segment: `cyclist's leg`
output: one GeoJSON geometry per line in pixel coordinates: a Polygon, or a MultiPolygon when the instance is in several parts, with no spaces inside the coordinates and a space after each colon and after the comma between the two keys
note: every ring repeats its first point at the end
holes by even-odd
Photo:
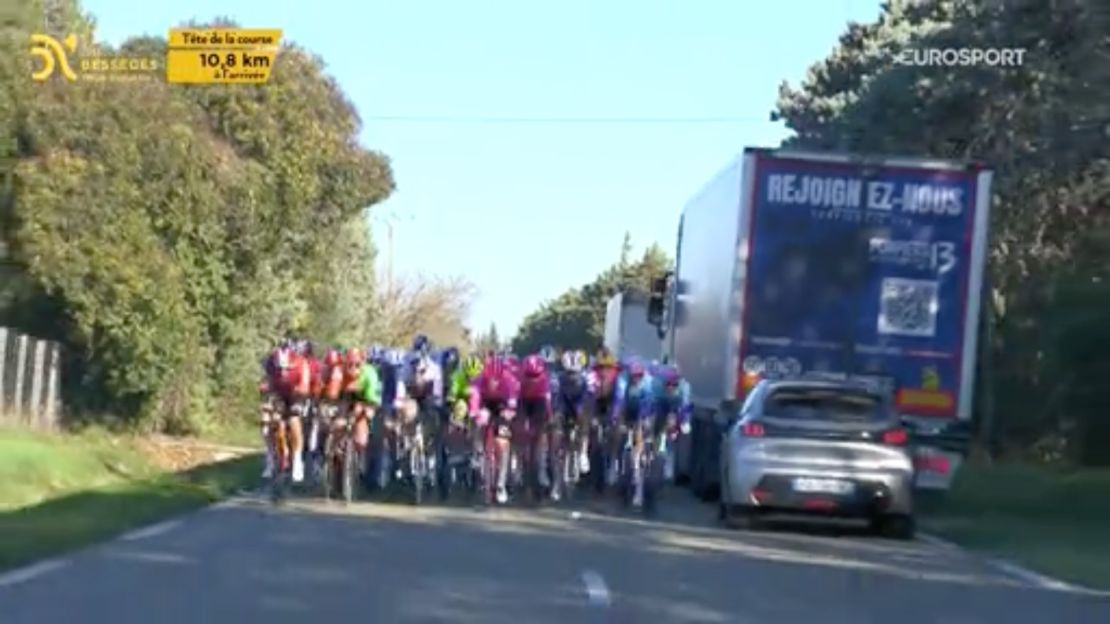
{"type": "Polygon", "coordinates": [[[352,430],[354,441],[354,446],[360,474],[366,474],[366,468],[367,450],[370,440],[370,428],[374,414],[374,407],[359,400],[356,404],[355,419],[352,430]]]}
{"type": "Polygon", "coordinates": [[[577,430],[576,448],[567,452],[576,452],[579,465],[579,472],[582,474],[588,474],[590,470],[589,455],[590,423],[591,407],[587,398],[583,398],[574,405],[574,414],[577,420],[576,428],[577,430]]]}
{"type": "Polygon", "coordinates": [[[650,429],[653,420],[650,416],[645,419],[635,419],[632,424],[633,442],[633,448],[631,458],[631,464],[633,484],[635,488],[633,500],[633,505],[638,506],[642,504],[643,496],[644,473],[641,459],[644,451],[644,445],[645,429],[650,429]]]}
{"type": "Polygon", "coordinates": [[[273,442],[273,433],[271,430],[274,425],[274,421],[279,418],[274,409],[274,401],[272,395],[268,393],[262,397],[262,401],[260,407],[260,427],[265,449],[265,463],[262,478],[267,479],[273,475],[275,469],[276,457],[275,448],[273,442]]]}
{"type": "Polygon", "coordinates": [[[289,449],[292,461],[292,477],[294,482],[299,482],[303,480],[304,473],[303,452],[304,445],[303,420],[308,402],[303,398],[291,398],[287,425],[289,449]]]}
{"type": "Polygon", "coordinates": [[[551,488],[551,482],[548,469],[552,446],[548,420],[546,413],[546,407],[543,401],[538,400],[531,403],[529,414],[529,427],[532,445],[531,450],[532,470],[536,471],[537,481],[541,488],[551,488]]]}
{"type": "MultiPolygon", "coordinates": [[[[496,414],[490,419],[490,426],[494,427],[495,439],[495,447],[497,455],[497,497],[499,502],[507,502],[507,488],[513,436],[511,426],[511,421],[506,418],[505,410],[490,410],[496,414]]],[[[513,420],[518,419],[519,415],[514,414],[513,420]]]]}

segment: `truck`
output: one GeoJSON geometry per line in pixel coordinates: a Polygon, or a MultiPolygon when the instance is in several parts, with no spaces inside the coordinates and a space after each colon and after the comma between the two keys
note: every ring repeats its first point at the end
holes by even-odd
{"type": "Polygon", "coordinates": [[[647,317],[648,297],[639,293],[627,291],[615,293],[607,302],[603,345],[619,358],[633,356],[648,360],[658,359],[662,352],[662,340],[657,326],[650,323],[647,317]]]}
{"type": "Polygon", "coordinates": [[[878,157],[748,147],[686,204],[678,225],[675,271],[652,284],[647,317],[664,336],[663,355],[676,364],[690,385],[694,412],[690,437],[679,445],[678,470],[699,496],[710,500],[719,490],[719,437],[737,416],[746,393],[760,380],[816,375],[853,379],[887,389],[913,438],[917,488],[947,490],[969,446],[989,216],[991,170],[981,164],[903,157],[878,157]]]}

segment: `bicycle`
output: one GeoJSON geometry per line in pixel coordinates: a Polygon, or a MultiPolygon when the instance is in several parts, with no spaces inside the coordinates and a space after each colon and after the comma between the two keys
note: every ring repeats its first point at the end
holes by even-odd
{"type": "MultiPolygon", "coordinates": [[[[487,506],[493,506],[496,501],[496,495],[498,487],[498,480],[499,464],[503,454],[499,451],[498,438],[509,437],[510,431],[508,421],[503,416],[503,410],[499,407],[490,411],[485,424],[480,426],[482,441],[479,458],[477,462],[478,482],[480,486],[483,502],[487,506]]],[[[512,453],[511,448],[506,451],[512,453]]]]}
{"type": "MultiPolygon", "coordinates": [[[[359,466],[358,450],[353,435],[354,426],[365,414],[357,417],[348,417],[338,426],[332,426],[325,442],[325,446],[322,479],[325,499],[331,500],[336,489],[336,478],[340,480],[338,490],[345,502],[349,504],[354,500],[359,466]]],[[[334,411],[327,422],[334,423],[334,411]]]]}
{"type": "Polygon", "coordinates": [[[275,463],[274,470],[269,482],[270,499],[275,504],[281,503],[287,498],[291,480],[292,464],[292,454],[289,448],[289,441],[287,433],[287,426],[283,416],[280,403],[276,397],[270,397],[267,401],[265,409],[269,413],[268,426],[268,432],[275,457],[275,463]]]}
{"type": "Polygon", "coordinates": [[[452,408],[452,413],[444,431],[439,455],[437,480],[441,502],[449,498],[454,485],[460,482],[466,490],[471,491],[475,488],[474,450],[472,442],[472,423],[467,417],[465,401],[457,401],[452,408]]]}
{"type": "Polygon", "coordinates": [[[421,419],[419,407],[411,402],[401,410],[400,431],[397,442],[397,448],[395,462],[397,477],[408,481],[412,489],[413,502],[417,505],[422,504],[425,484],[428,477],[428,468],[426,442],[424,434],[424,424],[421,419]]]}
{"type": "Polygon", "coordinates": [[[552,499],[557,501],[561,498],[571,499],[580,479],[578,455],[579,446],[578,421],[576,416],[572,418],[564,414],[557,417],[556,423],[552,425],[550,437],[552,484],[552,499]]]}

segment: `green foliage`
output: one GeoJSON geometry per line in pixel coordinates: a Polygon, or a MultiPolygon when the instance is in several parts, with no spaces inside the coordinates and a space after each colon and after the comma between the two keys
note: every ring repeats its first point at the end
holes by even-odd
{"type": "Polygon", "coordinates": [[[1101,3],[1079,0],[1048,3],[1032,0],[992,3],[969,0],[931,0],[911,3],[891,0],[876,23],[851,25],[832,54],[814,66],[799,87],[781,86],[777,113],[795,133],[785,146],[974,159],[988,163],[996,170],[991,230],[988,309],[993,339],[979,397],[994,396],[997,431],[982,431],[985,440],[1023,452],[1052,436],[1063,436],[1087,463],[1093,459],[1077,449],[1110,444],[1110,432],[1099,433],[1106,411],[1103,405],[1110,387],[1080,380],[1081,375],[1106,379],[1087,362],[1107,343],[1110,327],[1089,319],[1106,316],[1105,286],[1107,263],[1104,234],[1110,201],[1107,136],[1110,132],[1110,84],[1105,80],[1110,16],[1101,3]],[[926,67],[895,64],[895,53],[913,48],[960,48],[1025,48],[1022,66],[926,67]]]}
{"type": "MultiPolygon", "coordinates": [[[[31,86],[25,46],[34,18],[4,28],[0,68],[0,131],[20,137],[14,195],[6,205],[3,234],[11,255],[0,291],[0,322],[30,330],[52,325],[50,336],[64,341],[73,364],[63,377],[72,382],[67,403],[125,411],[139,428],[189,432],[252,416],[258,357],[272,341],[293,328],[325,341],[353,342],[370,339],[374,258],[365,211],[394,190],[388,159],[357,144],[360,123],[352,105],[316,58],[292,44],[282,47],[269,85],[176,87],[159,82],[61,82],[31,86]]],[[[130,54],[160,54],[166,42],[146,36],[123,44],[130,54]]],[[[88,24],[71,3],[68,28],[88,33],[88,24]]]]}
{"type": "Polygon", "coordinates": [[[626,233],[622,243],[620,259],[590,283],[567,291],[552,301],[546,302],[525,318],[512,342],[513,351],[520,353],[533,352],[545,345],[553,345],[558,347],[594,350],[600,347],[603,337],[606,304],[615,293],[624,291],[646,293],[650,290],[651,280],[671,269],[672,263],[665,252],[655,244],[649,246],[638,260],[630,262],[631,248],[630,236],[626,233]]]}

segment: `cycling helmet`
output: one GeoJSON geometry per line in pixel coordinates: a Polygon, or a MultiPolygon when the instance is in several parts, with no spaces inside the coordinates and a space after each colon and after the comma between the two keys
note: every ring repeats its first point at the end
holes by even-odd
{"type": "Polygon", "coordinates": [[[523,374],[527,377],[535,379],[546,374],[547,367],[547,363],[542,355],[534,354],[525,357],[522,363],[523,374]]]}
{"type": "Polygon", "coordinates": [[[430,350],[431,344],[429,338],[423,334],[418,334],[414,339],[412,345],[413,352],[426,353],[430,350]]]}
{"type": "Polygon", "coordinates": [[[480,375],[484,366],[483,358],[478,355],[470,355],[463,364],[463,374],[469,379],[473,379],[480,375]]]}
{"type": "Polygon", "coordinates": [[[325,366],[334,367],[341,365],[343,360],[341,353],[335,349],[329,349],[325,355],[324,360],[325,366]]]}
{"type": "Polygon", "coordinates": [[[487,379],[499,379],[504,376],[508,368],[507,363],[504,358],[494,357],[488,359],[485,363],[483,372],[487,379]]]}
{"type": "Polygon", "coordinates": [[[658,366],[656,373],[666,386],[670,387],[677,386],[681,377],[676,367],[667,365],[658,366]]]}
{"type": "Polygon", "coordinates": [[[613,367],[617,365],[616,359],[613,354],[609,349],[602,347],[598,352],[596,360],[596,365],[603,367],[613,367]]]}
{"type": "Polygon", "coordinates": [[[581,372],[588,364],[587,357],[585,353],[579,350],[570,350],[563,353],[561,360],[563,368],[570,372],[581,372]]]}
{"type": "Polygon", "coordinates": [[[309,340],[301,340],[298,346],[299,353],[308,357],[313,357],[315,349],[314,348],[314,344],[309,340]]]}
{"type": "Polygon", "coordinates": [[[362,349],[356,347],[352,347],[346,351],[346,361],[349,366],[355,366],[363,364],[365,359],[362,349]]]}
{"type": "Polygon", "coordinates": [[[447,370],[454,370],[459,364],[460,357],[458,349],[454,347],[449,347],[443,351],[441,355],[441,366],[447,370]]]}
{"type": "Polygon", "coordinates": [[[624,367],[627,372],[630,379],[637,380],[643,377],[645,373],[645,369],[642,363],[637,358],[630,358],[624,363],[624,367]]]}
{"type": "Polygon", "coordinates": [[[550,345],[545,345],[539,350],[538,354],[547,365],[554,365],[558,360],[558,354],[556,348],[550,345]]]}

